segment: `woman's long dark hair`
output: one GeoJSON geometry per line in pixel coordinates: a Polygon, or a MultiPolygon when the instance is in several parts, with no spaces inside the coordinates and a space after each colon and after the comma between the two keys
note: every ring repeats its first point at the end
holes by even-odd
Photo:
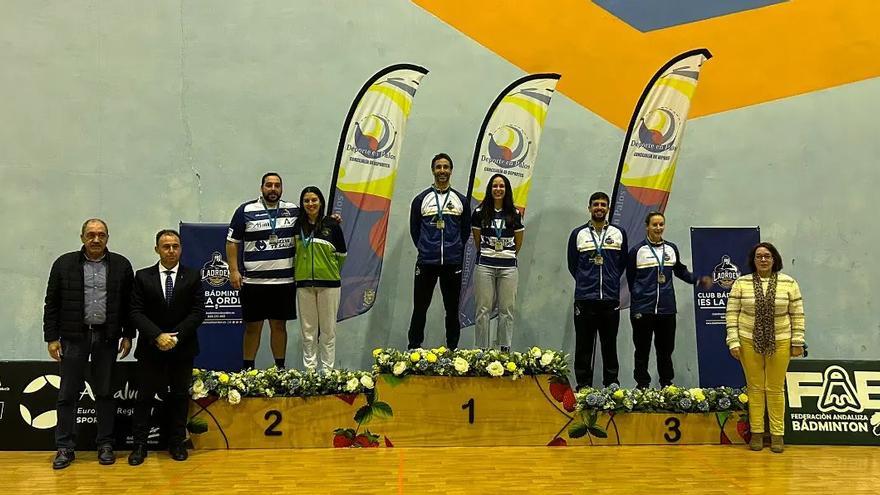
{"type": "Polygon", "coordinates": [[[506,176],[502,174],[496,174],[491,177],[486,186],[485,196],[480,205],[481,213],[481,224],[484,229],[490,227],[495,214],[494,199],[492,195],[492,184],[496,178],[501,178],[505,186],[505,193],[502,203],[502,211],[506,226],[512,226],[517,212],[513,202],[513,192],[510,182],[506,176]]]}
{"type": "Polygon", "coordinates": [[[306,235],[310,235],[313,231],[313,229],[317,229],[321,227],[325,214],[325,200],[324,196],[319,188],[315,186],[307,186],[301,191],[299,205],[301,209],[301,212],[295,227],[297,233],[301,231],[306,235]],[[318,197],[320,204],[316,221],[314,227],[309,223],[307,214],[304,207],[304,196],[308,193],[313,193],[318,197]]]}

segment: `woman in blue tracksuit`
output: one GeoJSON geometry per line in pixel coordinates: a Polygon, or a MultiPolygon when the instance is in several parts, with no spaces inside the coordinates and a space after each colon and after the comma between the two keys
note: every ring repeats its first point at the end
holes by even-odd
{"type": "Polygon", "coordinates": [[[676,245],[663,239],[666,219],[662,213],[654,211],[648,214],[645,221],[647,238],[634,246],[629,252],[626,274],[631,296],[630,313],[635,351],[634,360],[634,378],[639,388],[649,388],[651,381],[648,366],[651,343],[653,337],[656,355],[660,387],[672,385],[674,374],[672,355],[674,349],[676,322],[676,303],[672,275],[689,284],[694,284],[699,281],[712,280],[707,277],[699,279],[688,270],[687,266],[681,263],[679,251],[676,245]]]}

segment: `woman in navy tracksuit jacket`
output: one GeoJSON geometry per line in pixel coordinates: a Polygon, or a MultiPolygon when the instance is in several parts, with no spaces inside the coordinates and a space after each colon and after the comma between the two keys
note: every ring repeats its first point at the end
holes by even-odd
{"type": "Polygon", "coordinates": [[[630,313],[635,351],[634,360],[634,378],[639,388],[650,387],[651,377],[648,371],[648,365],[652,336],[655,344],[660,387],[672,385],[674,374],[672,355],[674,349],[676,322],[676,303],[672,275],[689,284],[695,284],[698,280],[680,260],[679,250],[676,245],[661,238],[665,228],[665,216],[658,212],[650,212],[645,220],[647,237],[629,251],[626,273],[631,296],[630,313]]]}

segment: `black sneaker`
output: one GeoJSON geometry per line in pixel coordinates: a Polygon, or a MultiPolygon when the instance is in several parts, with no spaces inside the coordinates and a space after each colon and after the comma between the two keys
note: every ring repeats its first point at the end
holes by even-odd
{"type": "Polygon", "coordinates": [[[57,470],[67,468],[75,459],[75,453],[73,449],[62,448],[58,450],[55,457],[53,461],[53,469],[57,470]]]}
{"type": "Polygon", "coordinates": [[[510,346],[500,346],[500,351],[503,353],[509,354],[511,349],[510,346]]]}
{"type": "Polygon", "coordinates": [[[109,445],[103,445],[98,450],[98,460],[99,464],[104,465],[111,465],[115,463],[116,457],[112,447],[109,445]]]}

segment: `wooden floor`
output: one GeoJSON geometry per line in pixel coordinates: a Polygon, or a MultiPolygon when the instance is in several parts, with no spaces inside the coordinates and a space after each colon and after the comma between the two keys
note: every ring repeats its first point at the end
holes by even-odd
{"type": "Polygon", "coordinates": [[[274,495],[282,493],[316,494],[407,493],[528,494],[561,493],[619,494],[662,493],[725,494],[880,494],[880,449],[865,447],[829,447],[791,446],[784,454],[754,453],[741,446],[648,446],[638,447],[550,448],[421,448],[195,451],[187,462],[174,462],[164,453],[151,453],[144,465],[130,468],[122,456],[114,466],[98,466],[95,452],[79,452],[76,462],[66,470],[52,471],[50,463],[53,454],[42,452],[0,452],[0,485],[3,493],[163,494],[178,493],[259,493],[271,490],[274,495]]]}

